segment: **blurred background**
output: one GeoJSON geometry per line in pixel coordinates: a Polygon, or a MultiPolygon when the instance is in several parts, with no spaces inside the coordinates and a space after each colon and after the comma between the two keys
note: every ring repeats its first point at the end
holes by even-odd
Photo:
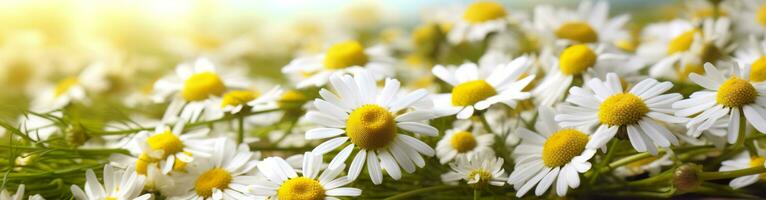
{"type": "MultiPolygon", "coordinates": [[[[367,44],[410,42],[410,33],[414,26],[452,14],[471,1],[404,0],[370,1],[330,0],[321,1],[301,0],[260,1],[242,0],[110,0],[25,0],[11,1],[0,1],[0,103],[0,113],[5,118],[13,118],[26,108],[31,98],[47,85],[54,85],[67,77],[76,76],[88,66],[98,63],[108,82],[107,93],[118,99],[134,91],[150,92],[153,81],[170,72],[180,62],[206,56],[221,66],[234,66],[248,69],[250,76],[279,83],[286,82],[279,69],[297,55],[319,52],[333,41],[355,38],[367,44]]],[[[654,0],[650,1],[610,0],[612,13],[631,13],[633,20],[631,26],[640,27],[643,22],[672,18],[684,9],[683,1],[654,0]]],[[[546,3],[576,7],[577,1],[512,0],[504,2],[512,13],[529,13],[534,5],[546,3]]]]}

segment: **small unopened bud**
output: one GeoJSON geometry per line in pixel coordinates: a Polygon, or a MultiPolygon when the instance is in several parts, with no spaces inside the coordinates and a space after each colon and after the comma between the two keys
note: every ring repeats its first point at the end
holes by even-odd
{"type": "Polygon", "coordinates": [[[68,126],[65,131],[65,138],[67,143],[71,146],[77,147],[83,145],[90,137],[86,132],[83,126],[79,124],[74,124],[69,126],[68,126]]]}
{"type": "Polygon", "coordinates": [[[678,191],[683,192],[687,192],[696,190],[702,183],[702,179],[700,178],[701,170],[698,165],[692,164],[685,164],[678,167],[674,172],[672,181],[673,185],[678,191]]]}

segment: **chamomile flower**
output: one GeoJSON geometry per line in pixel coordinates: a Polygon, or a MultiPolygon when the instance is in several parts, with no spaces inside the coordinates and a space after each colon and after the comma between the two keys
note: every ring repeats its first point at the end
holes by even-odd
{"type": "Polygon", "coordinates": [[[291,200],[313,200],[336,199],[341,196],[354,197],[361,195],[361,190],[356,188],[342,187],[353,182],[344,176],[338,177],[346,166],[342,164],[334,168],[327,168],[322,170],[323,164],[321,155],[308,152],[303,155],[303,162],[300,175],[284,159],[277,157],[273,157],[267,158],[258,164],[258,170],[266,177],[267,181],[259,181],[254,185],[250,186],[254,194],[260,199],[291,200]]]}
{"type": "Polygon", "coordinates": [[[384,47],[380,46],[365,48],[360,42],[351,40],[333,44],[322,54],[297,58],[292,61],[282,69],[283,73],[297,77],[296,87],[301,88],[312,86],[320,87],[327,83],[331,75],[337,72],[342,72],[346,73],[363,69],[370,70],[376,80],[381,80],[387,76],[392,76],[395,62],[393,58],[389,56],[384,47]]]}
{"type": "Polygon", "coordinates": [[[645,31],[654,33],[649,36],[651,41],[643,44],[639,47],[638,54],[642,58],[649,63],[654,63],[650,69],[649,74],[653,77],[683,80],[689,73],[702,71],[701,63],[710,62],[715,63],[725,58],[733,50],[734,46],[730,41],[731,37],[730,29],[731,21],[727,18],[720,18],[716,19],[706,19],[699,25],[681,20],[676,20],[672,21],[667,24],[661,24],[654,27],[650,27],[645,31]]]}
{"type": "Polygon", "coordinates": [[[400,166],[408,173],[414,172],[416,167],[423,167],[425,162],[421,155],[434,156],[434,150],[425,143],[411,136],[401,133],[400,129],[420,135],[434,136],[438,135],[438,130],[424,122],[437,116],[422,105],[430,103],[427,90],[421,89],[405,94],[400,91],[400,83],[394,79],[387,79],[382,90],[377,88],[373,77],[366,71],[358,71],[353,76],[337,74],[329,78],[336,93],[323,89],[319,91],[323,99],[315,99],[314,104],[318,110],[308,112],[306,119],[324,127],[312,129],[306,132],[306,139],[317,139],[332,138],[314,148],[313,153],[323,154],[338,148],[350,142],[333,159],[330,163],[330,168],[336,167],[345,161],[352,153],[356,146],[357,152],[349,168],[349,180],[355,180],[366,163],[369,175],[373,183],[380,184],[383,178],[381,170],[385,169],[393,179],[398,180],[402,175],[400,166]]]}
{"type": "Polygon", "coordinates": [[[36,96],[30,106],[32,111],[41,112],[49,112],[66,106],[73,102],[89,103],[89,100],[87,96],[87,91],[102,91],[108,83],[105,77],[104,66],[97,64],[92,64],[87,67],[79,74],[75,76],[71,76],[61,79],[55,85],[43,87],[42,92],[35,91],[34,95],[36,96]]]}
{"type": "Polygon", "coordinates": [[[514,108],[516,107],[518,101],[530,98],[531,94],[522,90],[534,80],[535,75],[529,75],[524,77],[526,71],[532,62],[527,56],[521,56],[508,63],[497,66],[482,66],[480,67],[473,63],[467,63],[463,64],[459,67],[446,67],[438,65],[432,69],[432,73],[441,80],[453,86],[452,91],[447,94],[437,94],[434,99],[434,104],[448,113],[453,114],[457,114],[457,119],[466,119],[473,116],[475,110],[484,110],[497,103],[502,103],[514,108]]]}
{"type": "Polygon", "coordinates": [[[682,123],[687,119],[678,117],[672,115],[673,110],[671,104],[682,99],[681,95],[676,93],[662,94],[672,88],[673,84],[669,82],[659,82],[653,79],[646,79],[638,83],[629,89],[625,88],[616,73],[609,73],[605,81],[596,78],[586,81],[586,88],[576,87],[571,88],[566,102],[571,103],[560,106],[561,113],[556,116],[556,120],[563,126],[572,127],[585,127],[590,128],[597,124],[599,126],[587,144],[588,149],[593,149],[602,147],[616,135],[620,129],[626,131],[633,147],[640,152],[648,151],[654,155],[658,153],[655,145],[662,147],[679,144],[677,138],[665,127],[660,123],[682,123]]]}
{"type": "Polygon", "coordinates": [[[220,104],[215,104],[212,97],[222,97],[228,90],[239,88],[245,88],[250,85],[249,81],[239,73],[220,71],[208,59],[200,58],[193,63],[182,63],[176,69],[176,75],[163,78],[155,82],[154,91],[158,99],[170,100],[170,104],[167,109],[164,119],[179,116],[184,119],[194,121],[198,120],[204,110],[214,106],[220,107],[220,104]]]}
{"type": "MultiPolygon", "coordinates": [[[[602,76],[609,72],[617,72],[624,75],[623,70],[615,68],[614,66],[635,66],[633,65],[624,64],[627,60],[625,56],[620,54],[610,52],[605,45],[574,44],[568,47],[563,50],[557,58],[551,54],[543,54],[543,59],[550,63],[551,67],[546,70],[547,75],[538,86],[534,88],[532,92],[541,106],[552,106],[556,103],[561,101],[568,88],[571,87],[576,79],[588,80],[591,78],[602,76]]],[[[639,69],[632,68],[634,72],[639,69]]]]}
{"type": "MultiPolygon", "coordinates": [[[[766,167],[766,159],[765,155],[751,155],[747,151],[743,151],[730,160],[722,161],[719,171],[730,171],[744,169],[748,168],[761,166],[766,167]]],[[[760,180],[766,180],[766,172],[761,174],[755,174],[744,176],[738,177],[733,179],[729,182],[729,186],[735,189],[743,188],[759,181],[760,180]]]]}
{"type": "Polygon", "coordinates": [[[454,163],[450,163],[451,172],[450,171],[440,176],[443,182],[454,182],[462,180],[475,187],[484,187],[488,185],[499,186],[503,186],[507,180],[507,175],[503,167],[503,158],[495,157],[493,152],[486,151],[466,156],[456,158],[454,163]]]}
{"type": "Polygon", "coordinates": [[[735,52],[735,56],[734,60],[738,63],[739,67],[744,67],[744,69],[749,69],[749,81],[754,82],[761,82],[766,80],[766,40],[758,41],[752,36],[739,50],[735,52]]]}
{"type": "Polygon", "coordinates": [[[456,44],[465,41],[473,42],[482,40],[491,33],[503,31],[507,29],[510,19],[506,10],[503,5],[497,2],[485,1],[478,1],[480,2],[475,2],[466,7],[461,18],[457,19],[452,26],[448,34],[448,39],[451,43],[456,44]]]}
{"type": "Polygon", "coordinates": [[[544,39],[558,47],[565,46],[569,44],[590,43],[598,43],[613,44],[616,42],[630,38],[629,33],[622,27],[629,19],[629,15],[622,15],[609,19],[609,6],[607,2],[603,1],[599,1],[595,3],[591,1],[583,1],[579,6],[577,10],[571,10],[563,8],[555,8],[547,5],[535,7],[533,15],[534,19],[533,26],[544,39]]]}
{"type": "Polygon", "coordinates": [[[740,136],[740,127],[741,123],[748,123],[760,132],[766,132],[766,85],[754,83],[750,82],[750,69],[741,70],[736,66],[731,67],[732,73],[724,73],[720,71],[712,64],[706,62],[705,67],[705,75],[700,75],[695,73],[688,75],[691,81],[705,88],[704,90],[695,92],[687,99],[674,103],[673,108],[678,110],[674,113],[681,117],[693,116],[686,125],[689,134],[695,137],[699,136],[701,132],[710,128],[719,120],[725,119],[729,119],[727,134],[727,139],[729,143],[735,143],[740,136]]]}
{"type": "Polygon", "coordinates": [[[216,100],[215,102],[221,107],[223,112],[234,114],[238,113],[246,108],[255,111],[279,108],[278,107],[277,100],[279,100],[283,92],[279,85],[273,88],[262,94],[256,90],[234,90],[223,94],[222,98],[216,100]]]}
{"type": "Polygon", "coordinates": [[[554,120],[554,110],[548,107],[540,107],[538,120],[535,126],[537,133],[524,128],[516,130],[522,142],[515,149],[513,153],[516,163],[513,171],[508,178],[508,183],[513,185],[517,191],[516,196],[521,198],[536,185],[535,195],[539,196],[545,193],[554,183],[557,196],[565,196],[569,188],[577,188],[580,183],[579,174],[588,171],[591,167],[589,161],[597,151],[585,146],[592,140],[588,133],[574,128],[561,128],[554,120]]]}
{"type": "MultiPolygon", "coordinates": [[[[23,200],[24,198],[25,190],[25,186],[24,184],[20,184],[17,189],[16,193],[12,195],[8,192],[5,190],[0,191],[0,199],[5,200],[23,200]]],[[[29,196],[28,200],[45,200],[43,197],[38,194],[30,196],[29,196]]]]}
{"type": "Polygon", "coordinates": [[[491,133],[482,133],[481,128],[474,127],[472,131],[468,131],[467,129],[461,128],[447,130],[443,138],[437,143],[436,154],[442,164],[446,163],[458,157],[469,157],[475,154],[485,151],[492,153],[494,153],[491,147],[494,142],[495,135],[491,133]]]}
{"type": "Polygon", "coordinates": [[[729,13],[738,25],[736,26],[742,33],[751,34],[760,34],[766,31],[766,2],[761,0],[744,0],[742,1],[737,1],[737,3],[741,3],[732,10],[737,11],[729,13]]]}
{"type": "Polygon", "coordinates": [[[171,129],[164,125],[157,126],[154,131],[144,131],[140,132],[136,135],[135,140],[148,160],[143,160],[149,162],[153,159],[157,160],[160,164],[163,174],[166,174],[175,168],[179,168],[182,163],[189,163],[196,157],[209,157],[212,151],[211,146],[215,141],[214,139],[208,139],[206,136],[210,130],[207,128],[188,130],[184,130],[184,121],[178,123],[171,129]]]}
{"type": "Polygon", "coordinates": [[[258,154],[251,152],[246,144],[236,145],[233,140],[225,139],[218,139],[215,145],[213,153],[209,158],[196,160],[188,165],[186,169],[187,173],[174,175],[180,184],[173,193],[180,193],[181,195],[168,197],[169,200],[184,199],[215,200],[229,200],[250,199],[255,198],[250,192],[248,186],[258,183],[256,177],[248,175],[254,170],[258,162],[253,159],[258,159],[258,154]]]}
{"type": "Polygon", "coordinates": [[[152,198],[152,194],[145,194],[141,195],[144,185],[145,177],[137,174],[131,169],[125,170],[125,171],[113,169],[111,165],[104,165],[103,176],[104,185],[101,185],[97,177],[92,169],[88,169],[86,172],[85,192],[77,185],[71,185],[71,191],[74,197],[79,200],[123,199],[128,200],[147,200],[152,198]]]}
{"type": "MultiPolygon", "coordinates": [[[[175,180],[167,174],[164,174],[159,166],[160,160],[149,157],[147,153],[139,153],[138,156],[134,156],[121,154],[114,154],[110,155],[109,160],[110,161],[109,165],[125,170],[134,170],[137,174],[145,177],[143,188],[147,191],[153,192],[158,191],[167,196],[175,195],[172,190],[177,184],[175,180]]],[[[185,173],[185,167],[189,163],[178,160],[174,164],[174,172],[185,173]]]]}

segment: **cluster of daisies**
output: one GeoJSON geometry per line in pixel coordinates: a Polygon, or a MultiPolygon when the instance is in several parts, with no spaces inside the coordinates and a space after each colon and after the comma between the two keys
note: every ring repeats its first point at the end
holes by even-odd
{"type": "MultiPolygon", "coordinates": [[[[731,179],[730,188],[741,188],[762,180],[766,149],[760,148],[760,134],[766,132],[766,55],[766,1],[689,1],[684,17],[648,24],[639,31],[628,30],[629,15],[610,16],[607,2],[582,1],[576,9],[541,5],[527,13],[490,1],[479,1],[463,7],[461,15],[438,15],[411,33],[414,46],[400,42],[374,43],[345,39],[330,43],[321,53],[303,52],[281,69],[290,82],[281,85],[248,77],[242,68],[221,66],[204,57],[176,66],[175,71],[155,81],[149,89],[124,97],[128,106],[165,105],[162,117],[137,119],[138,123],[112,123],[103,130],[73,131],[71,126],[58,125],[72,103],[88,104],[93,91],[104,90],[105,80],[97,65],[88,67],[80,75],[67,78],[39,94],[30,107],[36,113],[19,117],[19,127],[29,140],[40,142],[66,131],[66,139],[84,148],[124,148],[127,153],[113,153],[98,171],[87,170],[84,184],[70,186],[74,199],[258,199],[307,200],[355,198],[366,193],[357,187],[364,184],[412,184],[402,177],[436,169],[442,176],[424,177],[424,183],[435,185],[467,185],[474,190],[507,190],[516,197],[552,195],[564,197],[582,184],[600,184],[598,174],[613,174],[606,181],[625,181],[642,174],[657,175],[685,163],[724,158],[715,164],[723,172],[752,169],[757,171],[731,179]],[[452,63],[439,58],[440,52],[467,49],[480,45],[482,55],[452,63]],[[276,125],[286,120],[293,120],[286,130],[276,125]],[[680,151],[693,146],[710,151],[680,151]],[[406,61],[399,58],[403,52],[413,52],[406,61]],[[261,151],[262,143],[269,143],[273,149],[261,151]],[[618,159],[642,158],[609,164],[618,159]],[[274,127],[255,135],[264,127],[274,127]],[[299,152],[279,151],[292,148],[299,152]]],[[[23,199],[25,190],[22,184],[14,196],[3,191],[1,199],[23,199]]]]}

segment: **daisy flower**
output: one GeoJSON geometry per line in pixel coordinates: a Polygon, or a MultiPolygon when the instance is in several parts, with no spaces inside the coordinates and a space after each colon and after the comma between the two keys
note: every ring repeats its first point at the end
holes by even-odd
{"type": "Polygon", "coordinates": [[[747,41],[735,54],[734,60],[738,63],[739,67],[746,69],[749,69],[749,81],[754,82],[761,82],[766,80],[766,40],[757,41],[754,37],[750,37],[747,41]]]}
{"type": "Polygon", "coordinates": [[[734,6],[735,8],[731,10],[737,11],[730,13],[732,17],[736,22],[737,26],[736,26],[742,33],[749,34],[762,34],[766,29],[766,2],[761,0],[744,0],[735,2],[740,4],[734,6]]]}
{"type": "Polygon", "coordinates": [[[155,82],[154,86],[154,90],[157,99],[170,99],[170,104],[167,109],[164,119],[180,116],[184,119],[192,121],[197,121],[204,111],[214,106],[222,106],[219,104],[215,104],[212,97],[220,97],[226,93],[229,89],[238,88],[245,88],[250,85],[246,78],[241,76],[242,72],[230,72],[218,71],[213,63],[208,60],[203,58],[199,58],[193,63],[184,63],[179,65],[176,69],[176,75],[163,78],[155,82]]]}
{"type": "Polygon", "coordinates": [[[184,122],[180,121],[171,129],[164,125],[157,126],[154,131],[144,131],[140,132],[136,135],[135,139],[143,153],[145,153],[148,162],[155,160],[159,161],[163,174],[166,174],[175,168],[180,167],[181,163],[176,162],[190,163],[194,158],[192,157],[209,157],[212,151],[211,146],[215,140],[205,138],[210,130],[209,128],[196,129],[184,132],[184,122]]]}
{"type": "Polygon", "coordinates": [[[249,108],[251,110],[256,111],[279,108],[277,102],[282,95],[283,91],[279,86],[277,86],[262,94],[256,90],[235,90],[225,93],[221,98],[216,100],[217,104],[221,107],[223,112],[234,114],[238,113],[245,108],[249,108]]]}
{"type": "Polygon", "coordinates": [[[521,127],[517,132],[521,140],[520,145],[516,147],[513,153],[516,163],[513,171],[508,178],[508,183],[513,185],[517,191],[516,196],[522,197],[537,184],[535,195],[539,196],[545,193],[555,183],[556,195],[565,196],[569,188],[577,188],[580,183],[579,173],[584,173],[592,167],[588,160],[592,158],[596,151],[585,146],[592,140],[586,132],[573,128],[561,128],[554,120],[554,111],[549,107],[539,107],[539,118],[535,124],[535,129],[539,132],[534,132],[521,127]]]}
{"type": "MultiPolygon", "coordinates": [[[[719,171],[731,171],[749,168],[754,167],[762,166],[766,167],[766,158],[759,149],[758,155],[750,155],[749,151],[744,151],[738,154],[733,158],[722,162],[719,171]]],[[[766,172],[761,174],[756,174],[738,177],[731,180],[729,184],[733,189],[737,189],[745,187],[757,182],[760,180],[766,180],[766,172]]]]}
{"type": "Polygon", "coordinates": [[[648,36],[650,41],[640,46],[637,54],[649,63],[654,63],[650,69],[649,74],[653,77],[683,80],[689,73],[702,71],[702,63],[709,62],[715,63],[725,58],[734,48],[734,44],[730,43],[731,35],[730,29],[731,21],[727,18],[720,18],[716,19],[707,19],[702,22],[700,26],[683,20],[675,20],[665,24],[661,24],[654,27],[648,27],[644,33],[653,32],[648,36]]]}
{"type": "Polygon", "coordinates": [[[437,143],[436,154],[442,164],[444,164],[458,157],[468,157],[486,151],[495,154],[490,145],[494,144],[494,139],[495,135],[490,133],[483,133],[481,127],[474,127],[472,131],[468,131],[464,128],[459,128],[447,130],[443,138],[437,143]]]}
{"type": "Polygon", "coordinates": [[[48,112],[62,108],[68,105],[72,102],[78,102],[89,103],[86,92],[89,90],[94,91],[102,91],[108,84],[105,73],[104,66],[99,64],[93,64],[86,67],[78,76],[70,76],[60,80],[55,85],[47,86],[41,90],[43,92],[37,91],[32,95],[36,96],[32,102],[31,101],[30,109],[37,112],[48,112]]]}
{"type": "MultiPolygon", "coordinates": [[[[5,190],[0,191],[0,199],[7,200],[24,200],[25,186],[24,184],[20,184],[17,189],[16,193],[12,195],[8,192],[5,190]]],[[[45,200],[43,197],[38,194],[30,196],[29,196],[28,200],[45,200]]]]}
{"type": "Polygon", "coordinates": [[[533,12],[534,21],[533,26],[539,33],[543,37],[557,46],[565,46],[569,44],[588,43],[598,43],[613,44],[616,42],[630,38],[629,33],[622,28],[629,19],[629,15],[622,15],[609,19],[609,6],[607,2],[601,1],[594,3],[591,1],[582,1],[576,11],[563,8],[558,9],[551,6],[545,5],[536,7],[533,12]]]}
{"type": "MultiPolygon", "coordinates": [[[[619,69],[613,66],[626,66],[627,57],[619,54],[607,51],[607,47],[603,45],[576,44],[568,47],[563,50],[557,58],[550,54],[543,54],[543,59],[551,64],[546,73],[548,74],[537,87],[534,88],[532,92],[541,106],[552,106],[556,103],[562,100],[568,88],[572,86],[576,79],[588,80],[594,77],[599,77],[604,75],[609,72],[617,72],[620,74],[626,74],[628,70],[619,69]]],[[[635,68],[630,68],[634,71],[639,70],[635,68]]]]}
{"type": "Polygon", "coordinates": [[[441,80],[453,86],[451,93],[435,95],[434,104],[440,108],[451,114],[457,114],[457,119],[466,119],[472,116],[475,110],[484,110],[497,103],[503,103],[515,109],[518,101],[526,99],[532,95],[522,90],[529,85],[535,76],[531,75],[524,76],[527,69],[533,61],[525,56],[521,56],[508,63],[497,66],[483,66],[479,67],[473,63],[466,63],[457,68],[438,65],[432,69],[432,73],[441,80]]]}
{"type": "Polygon", "coordinates": [[[640,152],[649,151],[652,155],[657,155],[657,149],[655,145],[662,147],[679,144],[677,138],[665,127],[660,123],[680,123],[685,122],[685,118],[676,117],[672,115],[673,110],[671,104],[682,99],[681,95],[676,93],[662,94],[672,88],[673,84],[669,82],[659,82],[654,79],[646,79],[638,83],[629,89],[623,89],[623,84],[617,74],[609,73],[605,82],[597,78],[586,81],[586,88],[576,87],[571,88],[566,102],[571,103],[560,106],[561,112],[555,119],[560,122],[562,126],[581,127],[590,128],[599,125],[586,146],[590,149],[602,147],[616,135],[620,130],[627,135],[635,149],[640,152]]]}
{"type": "Polygon", "coordinates": [[[310,200],[337,199],[342,196],[349,197],[358,197],[362,191],[358,188],[342,187],[349,184],[353,181],[345,177],[338,177],[345,167],[344,163],[334,168],[327,168],[322,171],[323,164],[321,155],[307,152],[303,156],[302,168],[300,177],[295,169],[289,165],[287,161],[278,157],[273,157],[267,158],[258,164],[258,170],[265,176],[267,180],[258,182],[251,186],[254,194],[260,199],[291,200],[310,200]]]}
{"type": "MultiPolygon", "coordinates": [[[[158,191],[165,195],[172,195],[171,191],[176,184],[174,179],[173,179],[167,174],[163,174],[159,165],[160,160],[149,157],[147,153],[141,153],[137,156],[133,156],[115,153],[115,154],[110,155],[109,160],[110,161],[109,165],[126,170],[133,170],[137,174],[145,177],[144,184],[144,189],[151,192],[158,191]]],[[[185,168],[188,163],[176,159],[173,169],[176,172],[185,172],[185,168]]]]}
{"type": "Polygon", "coordinates": [[[330,163],[331,169],[346,161],[356,146],[358,150],[349,168],[349,180],[355,180],[365,165],[365,159],[369,175],[373,183],[378,184],[382,183],[382,176],[381,167],[386,170],[393,179],[397,180],[402,177],[400,166],[408,173],[414,172],[416,167],[423,167],[425,162],[421,155],[434,156],[434,150],[425,143],[409,135],[401,134],[399,129],[421,135],[434,136],[438,135],[438,130],[425,122],[436,117],[432,111],[423,109],[419,105],[432,102],[427,97],[429,93],[423,89],[408,93],[400,93],[400,83],[394,79],[387,79],[382,90],[378,89],[372,76],[366,71],[358,71],[353,76],[338,74],[330,77],[330,82],[336,93],[323,89],[319,92],[322,98],[313,100],[317,110],[309,111],[306,119],[325,128],[312,129],[306,132],[306,139],[317,139],[332,138],[314,148],[313,153],[323,154],[338,148],[350,142],[333,159],[330,163]]]}
{"type": "Polygon", "coordinates": [[[454,44],[460,43],[464,41],[474,42],[483,40],[489,33],[505,31],[509,23],[510,19],[506,10],[499,2],[479,1],[473,3],[466,7],[461,18],[456,20],[450,30],[447,36],[449,41],[454,44]]]}
{"type": "Polygon", "coordinates": [[[346,73],[365,69],[370,71],[376,80],[381,80],[387,76],[392,76],[394,72],[394,65],[396,61],[387,53],[384,47],[380,46],[376,46],[369,48],[365,48],[360,42],[351,40],[333,44],[322,54],[297,58],[292,61],[282,69],[283,73],[297,77],[298,81],[296,85],[299,89],[311,86],[321,87],[327,83],[331,75],[336,72],[342,72],[346,73]]]}
{"type": "Polygon", "coordinates": [[[256,184],[257,177],[246,175],[254,170],[258,162],[256,161],[258,155],[250,151],[246,144],[241,144],[237,146],[233,140],[221,138],[217,140],[212,155],[207,159],[201,159],[189,164],[186,169],[188,173],[178,174],[173,174],[180,184],[173,193],[182,195],[168,197],[169,200],[182,199],[217,200],[228,200],[251,199],[255,197],[250,194],[248,186],[256,184]]]}
{"type": "Polygon", "coordinates": [[[103,177],[104,184],[102,186],[97,177],[92,169],[88,169],[86,172],[85,192],[77,185],[71,185],[71,191],[74,197],[79,200],[123,199],[128,200],[147,200],[153,198],[151,193],[141,195],[144,185],[145,177],[137,174],[131,169],[123,171],[121,170],[115,170],[108,164],[104,166],[103,177]]]}
{"type": "Polygon", "coordinates": [[[465,180],[470,185],[477,187],[483,187],[488,185],[499,186],[503,186],[507,180],[507,175],[503,167],[504,160],[501,158],[495,157],[493,152],[485,151],[470,155],[471,156],[458,157],[455,162],[450,164],[451,171],[440,176],[443,182],[456,182],[460,180],[465,180]]]}
{"type": "Polygon", "coordinates": [[[704,90],[695,92],[687,99],[672,104],[672,108],[677,109],[675,115],[684,117],[693,116],[686,125],[689,134],[695,137],[699,136],[702,131],[709,129],[719,120],[726,119],[730,120],[728,125],[727,136],[728,142],[732,144],[736,142],[745,133],[740,133],[741,126],[748,123],[760,132],[766,132],[766,85],[754,83],[750,83],[750,69],[741,70],[736,66],[731,67],[732,73],[724,73],[720,71],[712,64],[706,62],[705,67],[705,75],[701,75],[694,73],[689,75],[689,79],[693,82],[705,88],[704,90]]]}

